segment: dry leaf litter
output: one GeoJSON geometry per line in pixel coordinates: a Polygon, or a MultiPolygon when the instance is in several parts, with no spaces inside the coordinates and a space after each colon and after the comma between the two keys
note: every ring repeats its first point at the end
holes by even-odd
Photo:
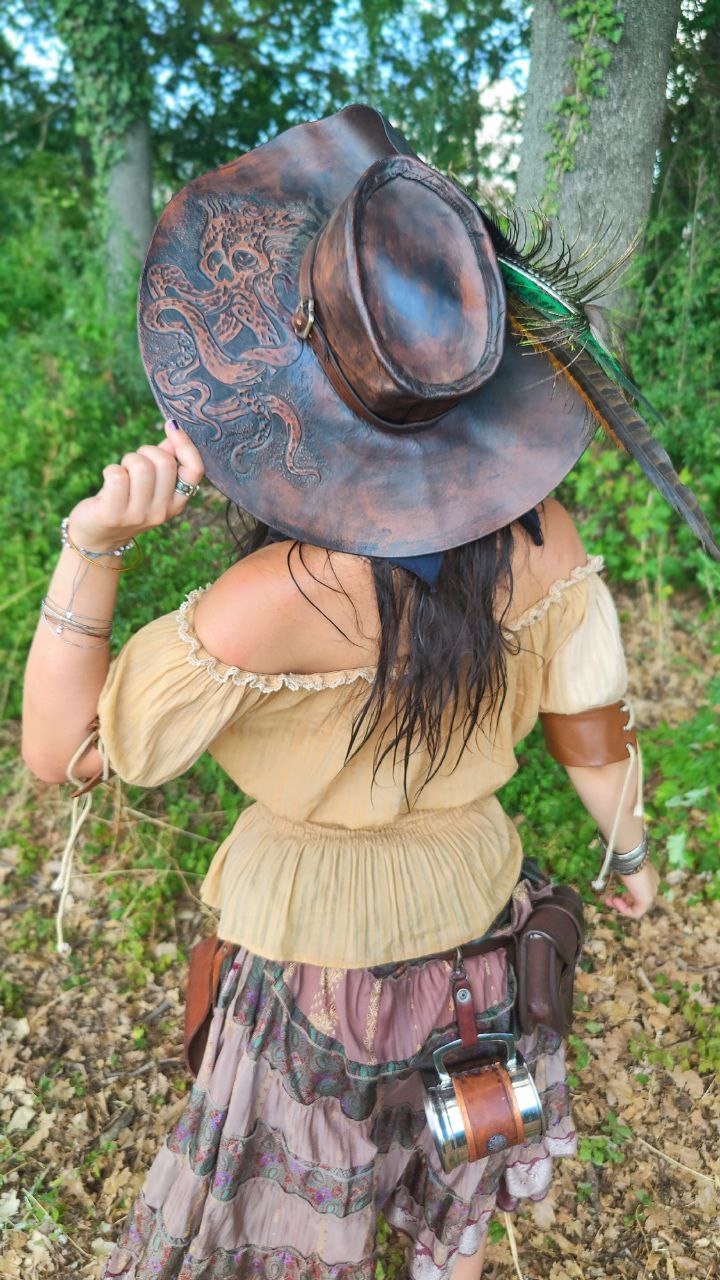
{"type": "MultiPolygon", "coordinates": [[[[720,902],[684,902],[701,888],[696,878],[674,871],[672,891],[643,922],[617,924],[605,907],[589,908],[588,970],[578,973],[578,1011],[568,1060],[575,1077],[574,1112],[581,1139],[594,1143],[599,1159],[561,1160],[549,1198],[515,1217],[518,1262],[526,1280],[618,1280],[720,1277],[720,1086],[715,1075],[688,1068],[649,1065],[637,1051],[638,1043],[666,1049],[692,1037],[686,1021],[670,1002],[659,1002],[656,977],[661,971],[706,1006],[719,1003],[720,902]]],[[[113,948],[123,933],[123,921],[103,918],[103,882],[84,875],[81,855],[67,923],[76,961],[70,970],[47,943],[20,953],[4,950],[2,977],[31,993],[22,1017],[5,1016],[0,1033],[0,1146],[8,1170],[0,1190],[0,1278],[31,1280],[37,1277],[98,1277],[115,1235],[159,1145],[185,1106],[187,1079],[181,1059],[181,1023],[187,947],[210,923],[190,896],[178,904],[172,936],[158,937],[154,950],[170,967],[147,977],[146,986],[128,991],[126,961],[113,948]],[[70,972],[76,985],[62,987],[70,972]]],[[[691,623],[700,606],[688,600],[682,625],[665,616],[637,623],[637,601],[619,602],[636,619],[627,640],[639,724],[685,719],[700,705],[710,672],[703,628],[691,623]]],[[[51,917],[56,902],[50,888],[64,841],[67,807],[58,789],[43,788],[27,777],[5,813],[6,826],[30,811],[34,836],[46,845],[50,858],[32,883],[12,884],[17,851],[12,845],[0,854],[0,882],[6,884],[2,930],[9,942],[17,916],[30,906],[51,917]]],[[[506,1236],[489,1245],[486,1280],[509,1280],[519,1274],[506,1236]]],[[[398,1276],[396,1246],[383,1274],[398,1276]]]]}

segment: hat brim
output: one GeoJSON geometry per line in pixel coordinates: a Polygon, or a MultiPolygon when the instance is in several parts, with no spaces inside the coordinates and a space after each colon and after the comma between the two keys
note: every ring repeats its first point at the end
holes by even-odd
{"type": "Polygon", "coordinates": [[[381,158],[414,152],[377,111],[355,105],[327,119],[296,127],[226,166],[191,182],[165,208],[150,244],[140,285],[138,316],[140,348],[154,394],[164,416],[176,418],[199,447],[209,480],[234,503],[291,536],[354,554],[409,556],[461,545],[505,525],[543,499],[571,469],[593,436],[595,426],[581,393],[541,354],[526,347],[508,330],[502,362],[489,382],[421,431],[383,431],[356,416],[329,385],[312,350],[295,336],[290,323],[298,300],[298,268],[307,243],[370,165],[381,158]]]}

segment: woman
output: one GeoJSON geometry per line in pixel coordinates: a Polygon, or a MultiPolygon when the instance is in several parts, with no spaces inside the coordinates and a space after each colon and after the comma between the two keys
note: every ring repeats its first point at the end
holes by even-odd
{"type": "MultiPolygon", "coordinates": [[[[567,730],[591,708],[618,707],[627,680],[616,620],[597,559],[588,560],[568,514],[545,495],[588,442],[585,398],[569,378],[559,395],[549,357],[535,350],[526,358],[505,324],[505,294],[489,230],[473,206],[412,156],[387,123],[365,107],[298,129],[190,187],[165,213],[151,248],[140,292],[141,345],[156,396],[190,428],[169,417],[162,445],[145,445],[105,469],[101,492],[74,508],[27,668],[24,752],[30,768],[47,781],[97,777],[109,764],[127,780],[153,786],[179,774],[207,748],[256,804],[245,811],[214,859],[202,891],[231,947],[199,1076],[185,1114],[159,1154],[104,1274],[129,1277],[308,1276],[338,1280],[373,1276],[376,1210],[412,1239],[411,1276],[470,1280],[481,1275],[487,1224],[495,1205],[509,1209],[548,1190],[552,1157],[575,1150],[560,1038],[545,1027],[519,1040],[544,1104],[545,1137],[445,1172],[425,1122],[419,1065],[457,1034],[449,976],[460,947],[480,1027],[510,1028],[514,990],[503,947],[473,955],[472,942],[518,933],[537,893],[523,875],[519,838],[494,794],[515,769],[513,747],[542,712],[567,730]],[[138,631],[109,670],[108,638],[118,577],[129,542],[182,511],[205,469],[224,492],[263,519],[254,550],[181,608],[138,631]]],[[[656,889],[636,800],[637,758],[623,747],[588,765],[579,747],[567,771],[623,874],[625,894],[606,899],[619,913],[637,918],[650,908],[656,889]]]]}

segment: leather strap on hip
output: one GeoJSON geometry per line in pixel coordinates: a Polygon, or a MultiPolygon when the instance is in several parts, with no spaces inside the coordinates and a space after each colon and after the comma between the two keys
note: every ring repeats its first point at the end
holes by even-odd
{"type": "Polygon", "coordinates": [[[220,940],[214,934],[204,938],[194,946],[191,952],[187,988],[183,1041],[186,1062],[193,1075],[197,1075],[207,1039],[211,1013],[217,998],[224,959],[235,949],[234,944],[220,940]]]}
{"type": "Polygon", "coordinates": [[[476,956],[488,954],[500,950],[507,950],[512,956],[515,948],[515,940],[513,936],[488,937],[476,943],[463,944],[450,950],[422,957],[424,961],[443,960],[454,964],[460,951],[462,959],[472,958],[476,956]]]}
{"type": "Polygon", "coordinates": [[[545,712],[541,713],[540,717],[547,748],[552,757],[565,766],[599,766],[609,763],[628,760],[628,747],[637,748],[637,737],[631,725],[631,715],[626,702],[619,701],[612,704],[569,715],[545,712]]]}

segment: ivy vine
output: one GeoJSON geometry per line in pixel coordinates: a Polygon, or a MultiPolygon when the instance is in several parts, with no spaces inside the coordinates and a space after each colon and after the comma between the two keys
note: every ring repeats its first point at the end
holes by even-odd
{"type": "Polygon", "coordinates": [[[567,24],[568,35],[572,43],[568,62],[571,83],[564,97],[554,108],[553,119],[547,127],[553,145],[546,157],[546,177],[542,208],[547,215],[558,213],[558,197],[562,175],[574,169],[576,148],[579,137],[590,129],[590,112],[593,99],[606,97],[607,89],[604,78],[613,58],[613,47],[619,43],[624,30],[624,14],[617,6],[616,0],[578,0],[561,5],[560,19],[567,24]]]}
{"type": "Polygon", "coordinates": [[[142,6],[132,0],[52,0],[57,32],[67,47],[73,62],[76,99],[76,133],[88,139],[97,182],[101,187],[105,185],[109,169],[123,156],[122,140],[135,121],[147,113],[151,100],[152,88],[144,46],[147,30],[147,19],[142,6]]]}

